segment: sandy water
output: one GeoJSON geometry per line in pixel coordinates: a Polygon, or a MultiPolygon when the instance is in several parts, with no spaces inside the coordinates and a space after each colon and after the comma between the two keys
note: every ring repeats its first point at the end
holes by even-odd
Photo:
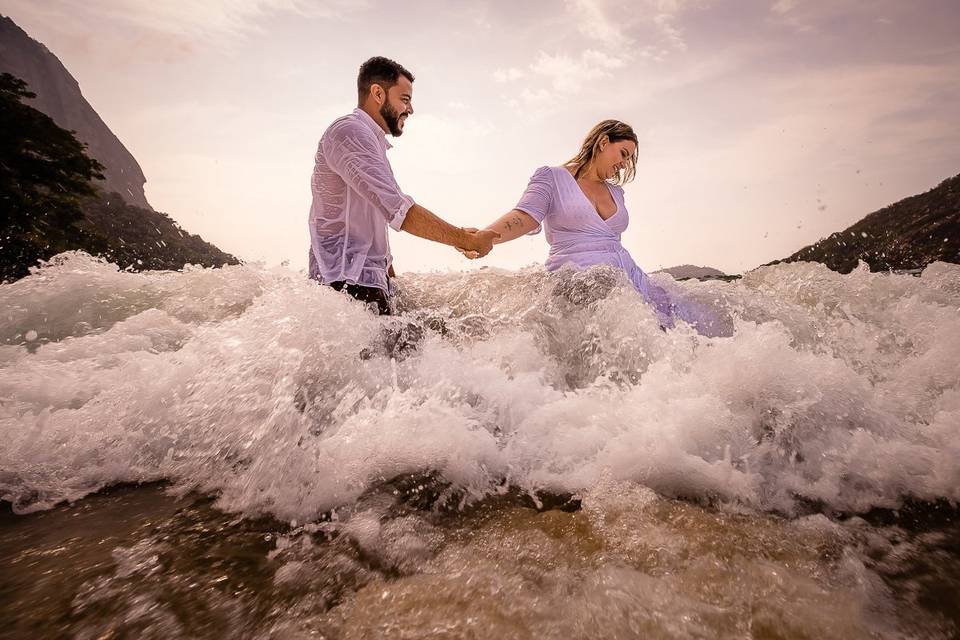
{"type": "Polygon", "coordinates": [[[954,506],[960,494],[960,266],[937,263],[917,277],[856,271],[843,277],[811,263],[757,269],[735,283],[657,281],[679,298],[713,308],[730,337],[707,338],[684,326],[663,333],[652,311],[613,270],[545,274],[541,269],[404,275],[399,318],[376,318],[359,304],[287,270],[249,267],[133,275],[80,254],[67,254],[28,279],[0,287],[0,496],[13,511],[0,519],[0,608],[6,637],[628,638],[633,637],[955,637],[960,629],[960,567],[954,506]],[[160,483],[108,490],[124,483],[160,483]]]}

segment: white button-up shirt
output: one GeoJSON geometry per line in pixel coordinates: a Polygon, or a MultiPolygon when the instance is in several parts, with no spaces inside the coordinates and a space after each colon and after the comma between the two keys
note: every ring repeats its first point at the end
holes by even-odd
{"type": "Polygon", "coordinates": [[[316,162],[311,182],[313,198],[309,216],[311,243],[309,275],[325,283],[343,281],[390,291],[387,272],[392,260],[388,238],[388,226],[399,231],[408,211],[415,201],[400,191],[385,152],[391,147],[384,132],[366,112],[358,108],[351,113],[334,121],[322,135],[315,158],[316,162]]]}

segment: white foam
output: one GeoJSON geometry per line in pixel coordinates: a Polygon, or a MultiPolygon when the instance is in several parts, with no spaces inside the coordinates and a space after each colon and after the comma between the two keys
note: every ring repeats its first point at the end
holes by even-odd
{"type": "Polygon", "coordinates": [[[0,495],[21,510],[41,509],[118,482],[170,479],[180,487],[218,493],[224,508],[308,521],[323,511],[353,501],[372,485],[399,474],[434,469],[474,497],[499,489],[504,479],[524,490],[588,491],[604,477],[645,485],[665,494],[730,501],[752,508],[790,511],[801,497],[839,510],[898,505],[905,497],[960,500],[960,266],[937,263],[917,277],[856,271],[844,276],[807,263],[761,268],[734,283],[661,281],[727,317],[736,331],[731,338],[704,338],[686,326],[662,333],[650,308],[610,272],[546,274],[539,269],[403,276],[406,318],[378,319],[352,300],[288,271],[245,267],[128,274],[82,254],[65,254],[31,277],[0,287],[0,436],[0,495]],[[443,319],[446,336],[430,330],[417,351],[394,363],[377,347],[382,331],[412,322],[435,327],[443,319]]]}

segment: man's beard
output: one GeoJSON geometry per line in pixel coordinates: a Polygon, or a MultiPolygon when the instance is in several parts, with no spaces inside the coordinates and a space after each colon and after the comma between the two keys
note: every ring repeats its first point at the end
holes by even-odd
{"type": "Polygon", "coordinates": [[[402,135],[402,130],[399,125],[400,116],[399,112],[388,103],[384,102],[379,112],[387,125],[391,135],[398,137],[402,135]]]}

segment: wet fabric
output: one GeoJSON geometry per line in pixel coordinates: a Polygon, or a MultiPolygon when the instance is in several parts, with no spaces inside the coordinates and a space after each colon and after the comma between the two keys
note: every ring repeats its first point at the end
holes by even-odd
{"type": "Polygon", "coordinates": [[[340,281],[391,292],[387,274],[392,261],[388,236],[388,226],[399,231],[414,200],[400,191],[385,152],[391,147],[384,132],[369,115],[359,108],[351,113],[334,121],[321,138],[315,158],[315,168],[311,179],[312,201],[309,216],[311,247],[309,262],[309,276],[327,284],[340,281]]]}
{"type": "Polygon", "coordinates": [[[357,300],[366,303],[376,310],[379,315],[393,315],[392,306],[389,298],[383,289],[353,284],[342,281],[329,283],[333,289],[346,293],[357,300]]]}
{"type": "Polygon", "coordinates": [[[515,208],[531,216],[540,226],[529,234],[534,235],[543,229],[550,248],[545,265],[550,272],[565,266],[583,268],[595,265],[611,265],[624,271],[637,291],[654,307],[662,326],[673,327],[675,318],[679,318],[695,326],[701,333],[710,334],[716,323],[712,313],[700,306],[675,300],[662,288],[653,283],[648,276],[634,261],[621,242],[621,235],[629,225],[629,215],[624,202],[624,193],[621,186],[606,183],[617,209],[608,219],[603,219],[566,167],[545,167],[536,170],[519,202],[515,208]]]}

